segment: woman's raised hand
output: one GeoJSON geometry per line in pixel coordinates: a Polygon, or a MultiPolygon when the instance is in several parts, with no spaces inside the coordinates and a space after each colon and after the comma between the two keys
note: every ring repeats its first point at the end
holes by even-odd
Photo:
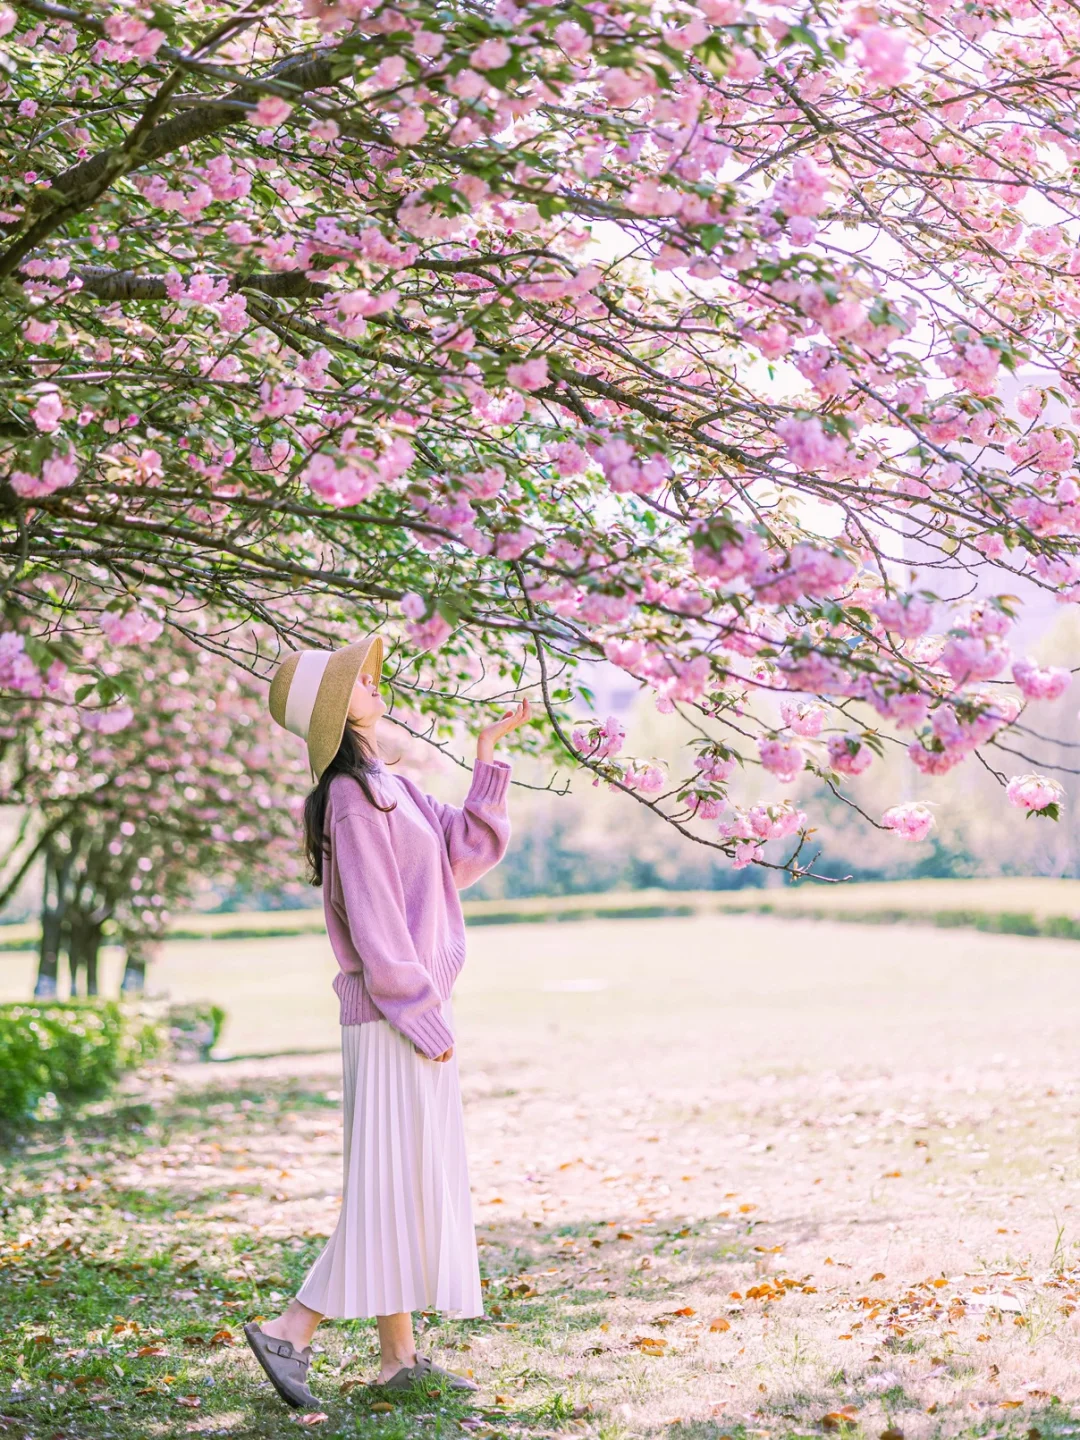
{"type": "Polygon", "coordinates": [[[527,697],[515,708],[506,710],[498,720],[486,726],[477,733],[477,759],[490,763],[493,758],[495,744],[512,730],[528,723],[532,717],[530,702],[527,697]]]}

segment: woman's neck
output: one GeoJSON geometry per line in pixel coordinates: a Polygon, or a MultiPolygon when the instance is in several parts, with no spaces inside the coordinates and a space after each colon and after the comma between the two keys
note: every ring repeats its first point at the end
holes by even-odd
{"type": "Polygon", "coordinates": [[[380,768],[385,768],[379,752],[376,730],[375,726],[360,723],[350,718],[346,721],[362,744],[364,751],[373,763],[380,768]]]}

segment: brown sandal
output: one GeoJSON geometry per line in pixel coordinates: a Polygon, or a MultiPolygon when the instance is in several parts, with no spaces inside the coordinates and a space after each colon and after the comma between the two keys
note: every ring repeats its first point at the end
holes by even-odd
{"type": "Polygon", "coordinates": [[[302,1351],[297,1351],[291,1342],[266,1335],[255,1322],[250,1322],[242,1327],[249,1345],[260,1365],[283,1400],[292,1407],[297,1409],[318,1410],[319,1404],[306,1383],[312,1352],[310,1344],[302,1351]]]}
{"type": "Polygon", "coordinates": [[[401,1368],[387,1382],[372,1382],[371,1388],[381,1391],[406,1391],[416,1385],[434,1380],[446,1382],[447,1388],[465,1391],[476,1391],[480,1388],[472,1381],[447,1370],[433,1363],[429,1357],[418,1354],[414,1365],[401,1368]]]}

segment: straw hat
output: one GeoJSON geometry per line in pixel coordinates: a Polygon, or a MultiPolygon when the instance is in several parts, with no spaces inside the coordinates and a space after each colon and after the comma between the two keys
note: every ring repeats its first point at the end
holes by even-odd
{"type": "Polygon", "coordinates": [[[336,754],[342,738],[353,689],[361,673],[370,674],[379,685],[383,659],[383,642],[381,636],[373,635],[334,651],[304,650],[293,652],[279,666],[271,681],[268,700],[272,717],[280,725],[306,741],[311,768],[316,782],[336,754]]]}

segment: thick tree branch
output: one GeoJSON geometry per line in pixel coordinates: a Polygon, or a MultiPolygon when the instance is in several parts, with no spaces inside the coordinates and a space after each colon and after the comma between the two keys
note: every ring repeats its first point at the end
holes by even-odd
{"type": "MultiPolygon", "coordinates": [[[[125,300],[164,300],[168,298],[166,282],[162,276],[141,275],[136,272],[116,270],[106,267],[90,266],[70,272],[81,281],[81,292],[109,302],[125,300]]],[[[229,276],[229,292],[253,289],[272,297],[297,299],[318,298],[330,292],[331,287],[321,282],[311,282],[303,271],[283,271],[229,276]]]]}

